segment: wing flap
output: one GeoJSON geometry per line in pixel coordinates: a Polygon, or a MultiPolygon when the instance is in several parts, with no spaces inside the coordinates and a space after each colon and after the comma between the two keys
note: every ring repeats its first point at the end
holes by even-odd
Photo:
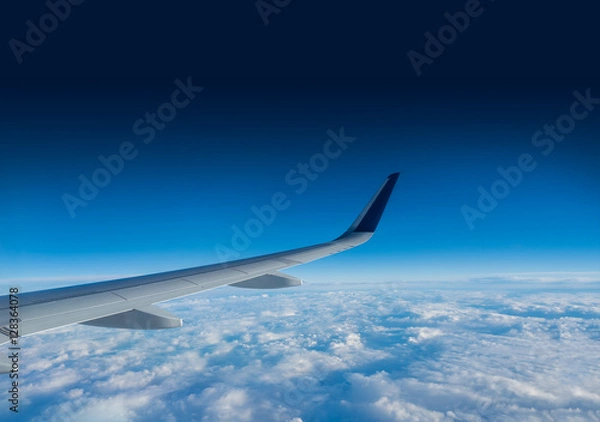
{"type": "Polygon", "coordinates": [[[275,289],[299,286],[303,283],[301,279],[277,272],[277,273],[266,274],[246,280],[241,282],[230,284],[230,286],[234,287],[252,289],[275,289]]]}
{"type": "Polygon", "coordinates": [[[152,330],[174,328],[182,326],[182,320],[176,316],[165,310],[156,306],[147,306],[134,309],[124,312],[84,322],[80,324],[100,327],[145,330],[152,330]]]}

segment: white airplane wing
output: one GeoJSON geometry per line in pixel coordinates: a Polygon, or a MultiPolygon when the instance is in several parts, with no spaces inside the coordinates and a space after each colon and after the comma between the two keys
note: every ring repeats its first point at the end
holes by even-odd
{"type": "MultiPolygon", "coordinates": [[[[355,247],[369,240],[376,229],[399,175],[395,173],[389,177],[346,232],[335,240],[307,247],[224,263],[88,284],[18,294],[18,334],[11,329],[10,320],[11,316],[10,295],[0,297],[0,344],[6,343],[16,335],[20,337],[59,327],[77,323],[104,327],[134,329],[162,329],[182,326],[182,320],[153,304],[225,285],[243,288],[268,289],[282,288],[300,285],[302,281],[278,271],[335,254],[355,247]]],[[[9,362],[0,362],[0,373],[7,373],[10,369],[9,362]]]]}

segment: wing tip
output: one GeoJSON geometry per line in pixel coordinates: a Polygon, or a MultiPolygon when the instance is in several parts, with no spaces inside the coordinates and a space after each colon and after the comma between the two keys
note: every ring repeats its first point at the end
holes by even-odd
{"type": "Polygon", "coordinates": [[[389,175],[386,179],[384,183],[371,200],[359,215],[355,221],[342,237],[351,233],[374,233],[377,227],[393,191],[401,172],[396,172],[389,175]]]}

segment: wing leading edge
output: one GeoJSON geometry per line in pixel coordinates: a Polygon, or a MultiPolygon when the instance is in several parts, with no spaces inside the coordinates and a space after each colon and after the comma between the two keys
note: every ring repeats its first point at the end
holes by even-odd
{"type": "MultiPolygon", "coordinates": [[[[160,329],[181,326],[181,320],[155,306],[156,303],[226,285],[250,288],[274,288],[294,286],[301,284],[300,280],[278,272],[283,269],[302,264],[350,249],[368,241],[375,231],[397,181],[399,173],[391,174],[347,231],[335,240],[307,247],[224,263],[82,285],[19,294],[20,337],[67,325],[78,323],[99,326],[138,329],[160,329]]],[[[1,296],[0,301],[0,344],[9,341],[8,326],[9,296],[1,296]]],[[[0,362],[0,374],[4,371],[0,362]]]]}

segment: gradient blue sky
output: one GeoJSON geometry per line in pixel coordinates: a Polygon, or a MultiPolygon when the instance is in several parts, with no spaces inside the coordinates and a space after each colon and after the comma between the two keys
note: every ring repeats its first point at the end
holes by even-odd
{"type": "MultiPolygon", "coordinates": [[[[7,44],[3,50],[3,76],[0,80],[0,284],[7,286],[17,282],[28,289],[212,263],[218,259],[214,246],[230,242],[232,225],[243,225],[252,215],[250,209],[268,202],[273,192],[291,193],[292,205],[241,255],[246,257],[327,240],[344,231],[388,174],[403,172],[378,232],[369,245],[292,271],[310,281],[455,278],[515,272],[600,271],[599,109],[591,112],[548,157],[530,143],[535,132],[569,111],[575,89],[600,97],[595,49],[595,14],[576,4],[513,5],[507,2],[481,3],[485,11],[417,77],[406,55],[411,50],[423,51],[426,31],[435,32],[448,22],[444,15],[465,9],[462,1],[400,5],[383,2],[367,7],[359,3],[292,2],[265,27],[253,2],[234,6],[207,2],[161,5],[84,2],[19,64],[7,44]],[[114,154],[126,140],[135,144],[140,154],[72,220],[60,196],[76,193],[81,175],[90,176],[99,165],[98,156],[114,154]],[[539,165],[471,231],[460,212],[463,205],[476,206],[479,185],[487,189],[499,176],[496,168],[515,165],[521,154],[530,153],[539,165]],[[205,89],[148,146],[131,130],[134,122],[169,99],[176,80],[190,78],[205,89]],[[294,196],[284,176],[298,164],[323,149],[329,128],[337,133],[341,127],[356,140],[301,196],[294,196]]],[[[9,18],[0,28],[2,40],[24,39],[29,18],[34,21],[48,11],[44,0],[13,4],[9,18]]]]}
{"type": "MultiPolygon", "coordinates": [[[[24,98],[7,110],[0,135],[6,142],[0,162],[2,190],[1,250],[2,283],[9,285],[19,279],[23,288],[61,285],[84,280],[159,271],[216,262],[216,244],[230,245],[233,224],[241,227],[252,216],[251,207],[267,204],[276,191],[288,194],[292,204],[239,256],[247,257],[332,239],[345,230],[390,172],[403,172],[376,237],[361,248],[291,271],[309,281],[439,279],[522,272],[600,271],[600,207],[597,133],[600,121],[591,113],[546,157],[530,142],[533,133],[569,110],[575,88],[585,92],[587,85],[563,85],[551,89],[484,85],[473,88],[442,85],[408,88],[405,84],[307,82],[259,84],[202,81],[194,75],[193,80],[206,89],[146,146],[132,131],[133,122],[168,99],[175,86],[171,84],[123,87],[121,95],[113,90],[94,89],[95,102],[84,101],[91,93],[71,91],[60,100],[33,103],[24,98]],[[497,167],[514,166],[522,153],[530,153],[538,164],[491,213],[471,231],[460,210],[464,204],[476,207],[479,185],[487,189],[499,176],[497,167]],[[114,154],[124,140],[133,142],[140,153],[84,208],[78,208],[72,219],[60,197],[66,193],[77,195],[80,173],[89,177],[100,165],[97,156],[114,154]],[[323,149],[329,128],[338,134],[341,126],[355,141],[299,196],[284,178],[289,171],[323,149]],[[137,90],[144,90],[149,95],[136,99],[137,90]]],[[[31,98],[52,98],[54,90],[30,91],[31,98]]]]}

